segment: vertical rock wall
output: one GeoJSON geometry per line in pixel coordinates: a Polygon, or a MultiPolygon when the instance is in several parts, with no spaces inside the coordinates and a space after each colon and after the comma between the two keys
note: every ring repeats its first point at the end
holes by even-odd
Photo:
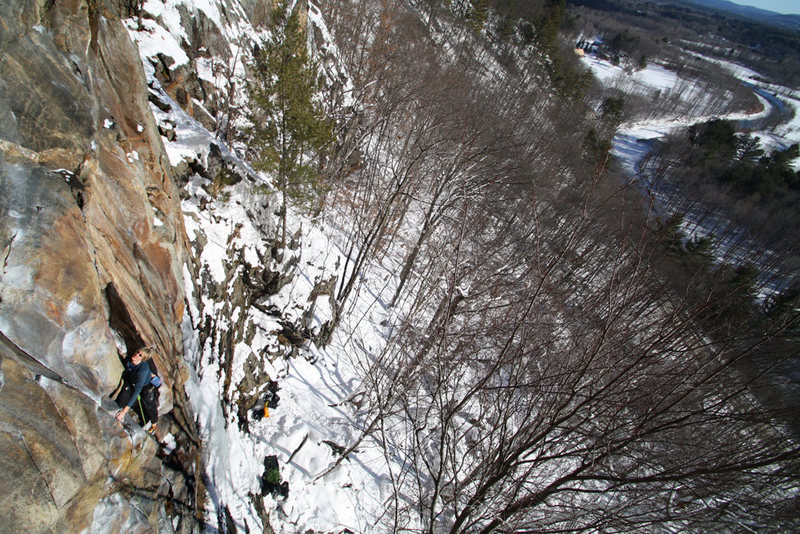
{"type": "Polygon", "coordinates": [[[161,413],[171,410],[173,403],[182,404],[182,368],[180,324],[184,299],[180,273],[187,250],[178,192],[146,98],[146,88],[139,56],[120,20],[121,6],[104,0],[43,2],[35,0],[11,0],[0,3],[0,333],[0,524],[26,532],[82,530],[88,526],[97,503],[125,487],[152,486],[156,442],[134,431],[132,436],[113,420],[113,405],[103,398],[117,385],[121,370],[112,324],[129,346],[144,343],[157,346],[161,357],[156,361],[166,384],[161,389],[161,413]]]}

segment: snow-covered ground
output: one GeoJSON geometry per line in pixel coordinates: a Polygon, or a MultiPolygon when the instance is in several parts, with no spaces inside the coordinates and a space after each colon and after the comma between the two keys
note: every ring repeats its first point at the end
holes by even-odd
{"type": "Polygon", "coordinates": [[[331,470],[339,457],[334,451],[335,447],[348,447],[356,441],[354,403],[350,401],[360,385],[357,355],[363,351],[367,354],[379,351],[385,342],[380,324],[387,316],[387,311],[369,290],[358,293],[355,309],[345,317],[329,345],[325,349],[310,348],[309,359],[298,358],[291,360],[286,376],[282,381],[281,404],[270,418],[262,420],[253,430],[253,434],[266,441],[272,453],[278,455],[284,479],[290,481],[290,499],[274,502],[278,512],[274,517],[273,525],[279,532],[332,531],[347,528],[354,532],[383,532],[380,520],[386,506],[383,500],[391,495],[387,464],[382,449],[369,439],[360,442],[356,450],[331,470]]]}
{"type": "Polygon", "coordinates": [[[582,58],[585,65],[589,67],[595,77],[606,85],[614,85],[627,82],[645,87],[650,90],[670,91],[681,81],[677,73],[658,65],[648,65],[643,69],[631,72],[620,66],[591,55],[587,55],[582,58]]]}
{"type": "MultiPolygon", "coordinates": [[[[225,417],[220,401],[223,396],[220,363],[212,358],[213,349],[197,345],[197,333],[204,313],[212,313],[216,304],[204,295],[190,294],[194,286],[187,272],[187,293],[207,307],[192,310],[184,325],[185,357],[201,370],[186,386],[197,413],[204,443],[208,478],[214,482],[209,492],[216,495],[207,511],[212,517],[224,504],[238,521],[246,521],[250,528],[260,524],[247,494],[259,495],[264,456],[277,455],[283,480],[289,481],[290,497],[266,496],[265,503],[272,527],[278,532],[334,531],[381,532],[380,518],[385,509],[382,488],[388,483],[387,466],[382,449],[367,439],[332,471],[337,458],[336,447],[347,447],[356,441],[357,411],[348,399],[359,392],[359,357],[379,352],[386,340],[382,323],[388,314],[380,297],[382,278],[378,272],[366,279],[368,290],[358,292],[353,310],[345,315],[325,349],[311,345],[296,358],[275,360],[268,368],[269,376],[280,383],[280,402],[267,418],[250,422],[248,433],[238,429],[233,416],[225,417]]],[[[296,279],[265,303],[288,312],[306,310],[313,281],[333,271],[342,254],[320,231],[295,216],[288,217],[291,230],[304,226],[296,279]]],[[[208,205],[204,211],[195,211],[197,196],[184,201],[188,230],[212,236],[200,260],[211,267],[226,260],[225,248],[213,243],[227,243],[246,218],[240,207],[244,192],[232,188],[226,207],[208,205]]],[[[255,310],[240,310],[252,314],[252,321],[274,344],[279,328],[255,310]]],[[[312,320],[318,325],[330,318],[330,309],[318,305],[312,320]]],[[[243,353],[263,354],[264,346],[237,347],[243,353]]],[[[243,238],[239,245],[246,250],[258,240],[243,238]]],[[[182,151],[180,129],[175,152],[182,151]]]]}
{"type": "Polygon", "coordinates": [[[663,115],[668,115],[670,120],[679,119],[689,110],[713,110],[725,108],[733,94],[728,90],[719,94],[713,94],[697,84],[694,80],[684,77],[664,66],[653,62],[648,63],[644,68],[638,70],[617,65],[593,55],[581,56],[581,61],[605,88],[613,88],[625,95],[635,96],[654,104],[638,113],[651,114],[661,120],[663,115]]]}

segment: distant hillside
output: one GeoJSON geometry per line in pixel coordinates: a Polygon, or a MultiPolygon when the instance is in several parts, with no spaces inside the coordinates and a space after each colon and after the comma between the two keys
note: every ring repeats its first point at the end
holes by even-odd
{"type": "Polygon", "coordinates": [[[761,22],[780,26],[800,31],[800,15],[785,15],[770,11],[750,6],[743,6],[727,0],[683,0],[683,2],[726,11],[740,15],[761,22]]]}
{"type": "Polygon", "coordinates": [[[744,7],[725,0],[568,0],[568,8],[576,19],[579,26],[591,34],[600,33],[612,38],[618,37],[623,51],[632,57],[646,56],[648,60],[658,57],[675,60],[683,52],[670,46],[679,42],[683,48],[692,47],[704,54],[715,54],[722,59],[735,61],[751,67],[765,76],[788,86],[800,87],[800,16],[779,14],[750,7],[744,7]]]}

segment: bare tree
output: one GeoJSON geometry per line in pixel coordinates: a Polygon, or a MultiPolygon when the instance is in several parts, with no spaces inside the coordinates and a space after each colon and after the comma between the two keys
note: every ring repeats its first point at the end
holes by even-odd
{"type": "MultiPolygon", "coordinates": [[[[800,447],[784,419],[752,393],[763,381],[763,372],[743,373],[741,369],[769,344],[783,339],[796,314],[761,329],[711,328],[709,318],[738,307],[737,287],[711,283],[702,269],[695,270],[680,294],[664,278],[655,258],[663,246],[659,225],[640,211],[641,199],[607,177],[607,160],[598,165],[583,153],[581,112],[547,97],[547,81],[528,72],[496,74],[486,66],[493,53],[432,55],[430,38],[402,7],[392,14],[369,2],[338,3],[332,9],[340,19],[367,11],[380,22],[368,36],[354,36],[368,43],[367,52],[350,51],[365,111],[357,137],[364,154],[363,167],[342,179],[334,205],[345,205],[343,221],[352,221],[339,300],[349,298],[363,269],[397,239],[392,233],[413,229],[393,300],[401,320],[381,354],[364,354],[362,388],[359,393],[362,439],[374,439],[385,449],[393,486],[385,519],[391,531],[510,532],[797,529],[796,502],[800,447]],[[476,82],[450,92],[441,87],[449,61],[476,82]]],[[[531,69],[536,63],[520,51],[517,64],[531,69]]]]}
{"type": "MultiPolygon", "coordinates": [[[[567,531],[600,528],[616,530],[715,526],[735,530],[738,523],[753,528],[794,524],[791,496],[797,486],[798,446],[786,428],[748,390],[759,378],[743,379],[736,366],[756,351],[763,340],[704,339],[697,324],[703,309],[689,309],[689,303],[675,302],[646,261],[647,242],[624,248],[624,241],[599,247],[590,228],[573,228],[560,236],[570,243],[563,252],[540,262],[520,262],[501,276],[497,266],[507,258],[484,261],[482,269],[469,269],[475,259],[465,257],[463,240],[449,255],[452,276],[427,327],[410,328],[393,355],[392,380],[401,379],[403,394],[397,400],[402,417],[385,425],[403,425],[388,441],[392,450],[403,451],[417,478],[402,493],[412,493],[417,519],[429,531],[567,531]],[[512,272],[515,280],[500,284],[517,290],[488,299],[469,296],[464,288],[498,281],[512,272]],[[595,248],[586,250],[576,262],[572,251],[590,243],[595,248]]],[[[470,234],[476,222],[470,217],[470,234]]]]}

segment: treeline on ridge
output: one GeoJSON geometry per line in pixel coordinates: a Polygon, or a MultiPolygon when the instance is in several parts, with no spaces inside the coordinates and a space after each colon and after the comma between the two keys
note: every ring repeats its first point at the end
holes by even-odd
{"type": "Polygon", "coordinates": [[[750,65],[776,80],[787,85],[797,85],[800,81],[800,33],[789,28],[768,24],[723,11],[685,3],[650,2],[627,0],[569,0],[569,5],[573,6],[583,19],[592,22],[599,32],[611,39],[627,29],[634,38],[628,51],[638,57],[658,55],[663,58],[680,60],[680,51],[670,45],[681,42],[681,46],[709,55],[750,65]]]}

